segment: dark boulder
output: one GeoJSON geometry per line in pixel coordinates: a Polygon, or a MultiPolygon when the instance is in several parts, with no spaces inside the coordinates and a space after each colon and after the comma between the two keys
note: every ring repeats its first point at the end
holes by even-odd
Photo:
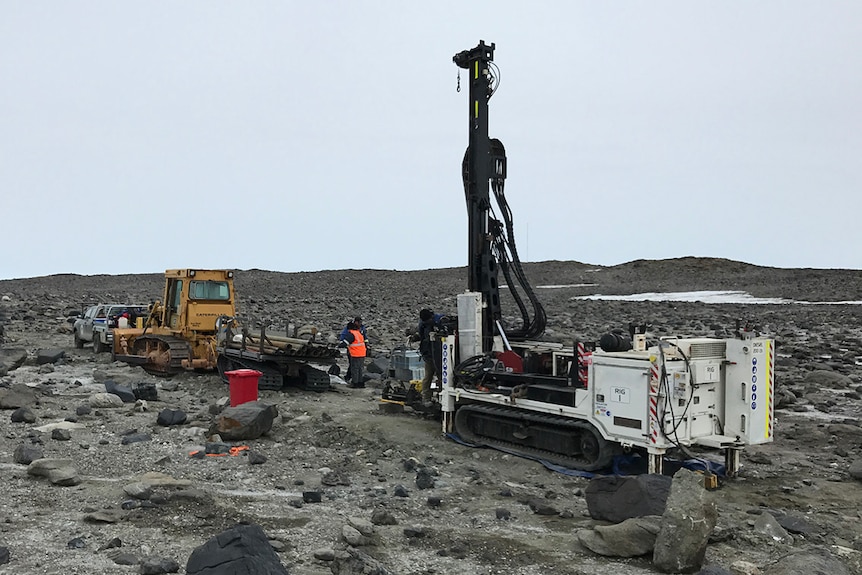
{"type": "Polygon", "coordinates": [[[655,474],[647,474],[630,477],[609,476],[592,478],[585,491],[585,498],[590,516],[594,519],[618,523],[631,518],[663,514],[672,483],[672,477],[655,474]]]}
{"type": "Polygon", "coordinates": [[[287,575],[288,571],[282,564],[261,527],[255,524],[239,524],[215,536],[191,553],[186,566],[186,574],[193,575],[287,575]]]}

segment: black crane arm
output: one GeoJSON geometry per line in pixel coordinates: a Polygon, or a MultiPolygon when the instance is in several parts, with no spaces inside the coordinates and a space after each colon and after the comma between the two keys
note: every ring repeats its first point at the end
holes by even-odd
{"type": "Polygon", "coordinates": [[[476,47],[458,53],[452,58],[457,67],[468,70],[469,96],[469,139],[462,166],[462,171],[468,215],[468,290],[482,293],[484,306],[482,315],[483,351],[491,351],[497,323],[502,317],[498,280],[499,270],[503,271],[508,286],[521,313],[524,324],[522,328],[507,332],[508,337],[515,340],[541,336],[545,327],[545,313],[526,280],[515,247],[511,215],[503,193],[507,167],[505,149],[499,140],[489,138],[488,103],[499,83],[499,73],[493,62],[494,44],[487,45],[481,40],[476,47]],[[490,197],[492,189],[497,204],[502,211],[503,223],[493,216],[490,197]],[[530,319],[528,310],[515,284],[520,284],[534,311],[534,317],[530,319]]]}

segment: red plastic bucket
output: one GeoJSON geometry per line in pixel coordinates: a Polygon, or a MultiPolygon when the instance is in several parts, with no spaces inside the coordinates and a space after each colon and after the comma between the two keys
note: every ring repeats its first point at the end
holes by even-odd
{"type": "Polygon", "coordinates": [[[258,400],[258,381],[262,373],[256,370],[248,369],[241,369],[225,372],[229,380],[230,400],[231,408],[241,404],[258,400]]]}

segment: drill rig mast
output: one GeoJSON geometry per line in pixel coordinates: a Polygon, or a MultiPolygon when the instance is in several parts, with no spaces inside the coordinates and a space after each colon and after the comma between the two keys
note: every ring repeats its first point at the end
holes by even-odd
{"type": "Polygon", "coordinates": [[[515,246],[511,214],[504,196],[504,186],[507,168],[505,149],[500,141],[489,137],[489,101],[499,83],[499,75],[493,62],[495,44],[487,45],[482,40],[476,47],[460,52],[453,57],[454,64],[467,71],[469,87],[469,139],[462,166],[462,172],[468,215],[468,291],[482,293],[482,311],[481,328],[483,353],[492,351],[495,331],[512,342],[540,336],[545,329],[545,312],[530,288],[522,269],[515,246]],[[502,333],[502,316],[498,278],[498,271],[503,272],[507,285],[521,313],[523,324],[521,328],[502,333]],[[490,196],[492,190],[501,213],[502,221],[494,217],[490,196]],[[524,300],[525,296],[533,308],[532,318],[524,300]]]}

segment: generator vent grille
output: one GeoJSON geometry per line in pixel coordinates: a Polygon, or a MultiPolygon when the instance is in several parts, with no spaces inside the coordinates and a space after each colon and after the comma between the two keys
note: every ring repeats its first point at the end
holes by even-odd
{"type": "Polygon", "coordinates": [[[724,358],[726,354],[726,341],[709,341],[707,342],[693,342],[690,347],[689,359],[718,358],[724,358]]]}

